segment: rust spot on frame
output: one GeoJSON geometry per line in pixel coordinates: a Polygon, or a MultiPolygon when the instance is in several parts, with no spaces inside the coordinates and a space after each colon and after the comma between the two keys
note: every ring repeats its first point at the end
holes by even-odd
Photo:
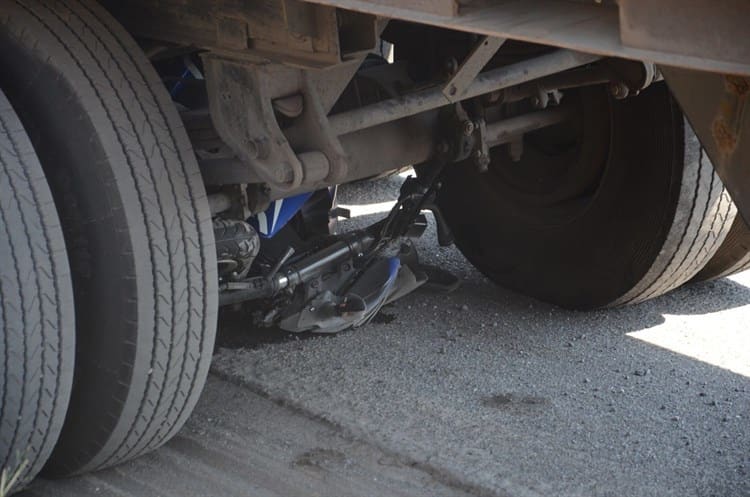
{"type": "Polygon", "coordinates": [[[722,155],[727,156],[732,154],[736,148],[738,139],[737,135],[727,123],[725,119],[721,117],[714,120],[712,127],[712,135],[718,146],[718,150],[722,155]]]}
{"type": "Polygon", "coordinates": [[[750,81],[746,78],[738,76],[730,76],[725,76],[725,83],[727,91],[736,96],[741,97],[745,97],[750,91],[750,81]]]}

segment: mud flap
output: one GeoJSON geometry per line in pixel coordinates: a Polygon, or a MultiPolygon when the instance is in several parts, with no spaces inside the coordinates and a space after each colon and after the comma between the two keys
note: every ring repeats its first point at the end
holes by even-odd
{"type": "Polygon", "coordinates": [[[745,221],[750,225],[750,102],[750,78],[691,70],[661,65],[660,70],[709,156],[717,172],[733,199],[745,221]]]}

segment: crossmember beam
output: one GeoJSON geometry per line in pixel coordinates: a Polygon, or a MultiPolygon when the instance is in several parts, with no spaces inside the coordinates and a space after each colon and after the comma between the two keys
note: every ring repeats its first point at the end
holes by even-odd
{"type": "Polygon", "coordinates": [[[489,36],[549,45],[608,56],[721,73],[750,75],[750,38],[746,36],[746,27],[750,12],[750,2],[743,0],[669,0],[669,8],[661,5],[668,2],[649,0],[621,0],[619,6],[614,2],[576,2],[560,0],[473,1],[469,0],[304,0],[314,3],[396,19],[489,36]],[[726,43],[713,43],[720,36],[726,43]],[[727,42],[732,44],[732,50],[725,50],[727,42]],[[686,4],[691,8],[682,13],[686,4]]]}

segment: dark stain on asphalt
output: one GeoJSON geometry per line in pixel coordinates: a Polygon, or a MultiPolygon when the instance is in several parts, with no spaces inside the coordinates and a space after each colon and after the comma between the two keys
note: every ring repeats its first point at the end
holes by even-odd
{"type": "Polygon", "coordinates": [[[316,448],[299,455],[293,462],[293,466],[321,469],[327,469],[333,467],[338,467],[348,465],[349,461],[345,454],[337,450],[324,448],[316,448]]]}
{"type": "Polygon", "coordinates": [[[484,407],[498,409],[531,409],[549,404],[549,399],[542,397],[535,396],[521,395],[514,393],[503,393],[485,397],[481,399],[481,403],[484,407]]]}
{"type": "Polygon", "coordinates": [[[372,322],[378,324],[391,324],[396,320],[396,316],[393,314],[389,314],[381,311],[373,317],[372,322]]]}

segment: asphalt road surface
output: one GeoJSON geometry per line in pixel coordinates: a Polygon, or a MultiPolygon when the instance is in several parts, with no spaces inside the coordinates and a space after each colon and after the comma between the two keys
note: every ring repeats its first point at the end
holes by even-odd
{"type": "MultiPolygon", "coordinates": [[[[374,496],[633,496],[750,497],[750,274],[716,282],[685,287],[664,297],[634,307],[589,313],[567,312],[496,287],[474,270],[455,249],[437,249],[432,230],[421,242],[423,260],[449,269],[462,279],[462,287],[451,295],[418,292],[384,309],[376,321],[365,328],[331,337],[292,336],[276,331],[252,332],[238,314],[225,314],[210,381],[198,409],[179,437],[158,452],[112,470],[63,482],[38,481],[27,495],[50,496],[374,496]]],[[[401,180],[397,177],[348,187],[342,192],[342,203],[352,206],[356,218],[341,224],[343,228],[376,220],[388,206],[401,180]]]]}

